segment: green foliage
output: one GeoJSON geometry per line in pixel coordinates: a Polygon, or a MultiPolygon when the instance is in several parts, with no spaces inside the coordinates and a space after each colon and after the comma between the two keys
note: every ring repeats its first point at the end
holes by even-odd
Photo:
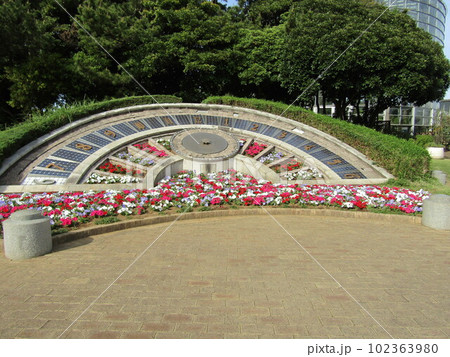
{"type": "Polygon", "coordinates": [[[107,217],[102,217],[94,221],[95,224],[98,225],[108,224],[115,223],[119,221],[120,221],[118,217],[114,216],[105,216],[107,217]]]}
{"type": "Polygon", "coordinates": [[[429,172],[430,158],[426,150],[412,142],[389,135],[383,134],[372,129],[331,118],[327,116],[316,114],[299,107],[293,106],[289,107],[285,104],[263,100],[240,98],[226,96],[224,97],[211,97],[205,100],[204,103],[213,104],[222,104],[254,109],[280,115],[282,112],[284,117],[309,125],[335,137],[353,147],[362,153],[397,177],[411,180],[423,177],[429,172]]]}
{"type": "Polygon", "coordinates": [[[190,206],[186,206],[188,207],[181,208],[176,211],[178,213],[186,213],[194,211],[192,210],[194,209],[190,206]]]}
{"type": "Polygon", "coordinates": [[[98,101],[147,93],[175,94],[187,101],[198,102],[209,96],[230,93],[236,96],[260,98],[289,102],[302,93],[299,105],[311,105],[318,91],[335,104],[339,118],[344,118],[347,104],[358,108],[355,114],[359,123],[373,127],[379,112],[402,101],[418,104],[441,98],[450,82],[449,71],[450,65],[439,46],[405,14],[397,11],[386,11],[367,32],[367,25],[377,18],[385,8],[371,0],[240,0],[238,6],[226,7],[216,0],[65,0],[59,2],[74,16],[74,20],[53,0],[26,1],[22,0],[3,0],[0,7],[0,124],[10,124],[23,120],[35,110],[42,111],[55,104],[72,104],[85,99],[98,101]],[[325,75],[317,77],[336,59],[325,75]]]}
{"type": "Polygon", "coordinates": [[[434,138],[434,142],[442,147],[450,147],[450,114],[443,112],[439,112],[434,119],[433,124],[432,130],[432,134],[434,138]]]}
{"type": "Polygon", "coordinates": [[[51,234],[52,236],[65,233],[69,232],[69,229],[67,228],[56,228],[51,230],[51,234]]]}
{"type": "Polygon", "coordinates": [[[388,181],[385,185],[389,187],[400,187],[410,189],[415,191],[422,190],[429,192],[433,194],[443,194],[450,195],[450,185],[442,185],[436,178],[428,177],[417,179],[412,180],[402,179],[392,179],[388,181]]]}
{"type": "Polygon", "coordinates": [[[207,206],[202,206],[197,210],[202,211],[211,211],[212,209],[211,207],[207,206]]]}
{"type": "MultiPolygon", "coordinates": [[[[114,99],[101,102],[90,102],[59,108],[53,108],[44,113],[37,112],[26,121],[0,132],[0,163],[7,157],[11,155],[28,143],[64,125],[85,117],[91,115],[105,111],[128,106],[132,106],[142,104],[150,104],[155,103],[153,99],[147,96],[131,97],[118,99],[114,99]]],[[[181,102],[181,99],[173,96],[153,96],[160,103],[176,103],[181,102]]]]}
{"type": "Polygon", "coordinates": [[[430,145],[428,144],[432,144],[434,141],[433,137],[430,135],[417,135],[414,140],[416,144],[424,148],[428,147],[430,145]]]}
{"type": "Polygon", "coordinates": [[[283,62],[283,58],[277,55],[282,51],[283,43],[284,26],[269,27],[261,29],[245,29],[241,31],[239,43],[235,46],[235,50],[242,55],[238,64],[238,74],[241,84],[250,95],[259,98],[264,98],[274,100],[286,98],[287,92],[281,85],[279,78],[279,69],[283,62]]]}
{"type": "Polygon", "coordinates": [[[442,47],[432,39],[428,33],[416,26],[415,22],[405,13],[398,11],[387,11],[386,7],[372,1],[350,0],[303,0],[291,9],[286,20],[286,33],[284,42],[283,62],[280,68],[280,76],[282,84],[291,93],[298,95],[303,93],[299,103],[311,103],[318,90],[335,105],[337,118],[345,119],[347,105],[353,105],[356,109],[357,122],[374,128],[379,114],[387,108],[405,102],[422,105],[430,101],[442,99],[450,83],[450,62],[444,55],[442,47]],[[361,113],[359,107],[364,107],[361,113]]]}

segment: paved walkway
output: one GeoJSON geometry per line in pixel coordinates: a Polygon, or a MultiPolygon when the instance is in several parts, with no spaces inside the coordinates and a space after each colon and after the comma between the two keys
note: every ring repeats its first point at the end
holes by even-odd
{"type": "Polygon", "coordinates": [[[228,217],[178,221],[164,233],[169,223],[137,228],[100,235],[57,246],[55,253],[25,261],[10,261],[0,254],[0,338],[109,338],[390,338],[450,338],[450,281],[449,277],[450,251],[450,233],[431,229],[415,224],[374,219],[277,215],[276,220],[292,234],[292,238],[269,216],[228,217]]]}

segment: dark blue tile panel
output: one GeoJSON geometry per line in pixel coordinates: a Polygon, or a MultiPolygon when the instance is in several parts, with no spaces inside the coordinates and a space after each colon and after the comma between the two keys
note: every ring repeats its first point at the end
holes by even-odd
{"type": "Polygon", "coordinates": [[[136,129],[138,131],[143,131],[151,129],[151,128],[148,123],[144,120],[134,120],[127,122],[131,127],[136,129]]]}
{"type": "Polygon", "coordinates": [[[219,117],[211,116],[207,116],[206,119],[205,124],[209,125],[213,125],[215,126],[219,125],[219,123],[221,118],[219,117]]]}
{"type": "Polygon", "coordinates": [[[111,127],[112,128],[109,128],[107,127],[97,131],[101,136],[109,139],[113,141],[117,140],[123,137],[123,135],[118,132],[118,131],[111,127]]]}
{"type": "Polygon", "coordinates": [[[153,117],[149,118],[146,118],[142,120],[153,129],[157,128],[161,128],[163,126],[161,121],[160,121],[158,117],[153,117]]]}
{"type": "Polygon", "coordinates": [[[176,115],[175,117],[177,121],[180,125],[188,125],[192,124],[192,115],[176,115]]]}
{"type": "Polygon", "coordinates": [[[93,153],[99,149],[98,147],[91,144],[89,144],[79,141],[75,141],[71,143],[66,146],[81,152],[89,153],[89,154],[93,153]]]}
{"type": "Polygon", "coordinates": [[[78,165],[78,163],[64,161],[58,160],[46,159],[37,166],[42,167],[43,167],[51,169],[55,169],[61,171],[68,171],[70,172],[74,170],[78,165]],[[63,167],[63,170],[59,169],[63,167]]]}
{"type": "Polygon", "coordinates": [[[250,126],[248,127],[248,131],[252,132],[253,133],[262,133],[262,131],[263,131],[269,127],[265,124],[258,123],[254,122],[250,122],[250,126]]]}
{"type": "Polygon", "coordinates": [[[265,125],[265,127],[261,132],[261,134],[275,138],[281,134],[282,130],[279,129],[272,126],[265,125]]]}
{"type": "Polygon", "coordinates": [[[111,143],[111,140],[108,140],[97,135],[92,133],[89,134],[81,138],[89,143],[91,143],[97,145],[101,147],[105,146],[111,143]]]}
{"type": "Polygon", "coordinates": [[[54,171],[38,170],[34,169],[36,170],[32,170],[30,174],[40,175],[47,176],[65,177],[69,177],[71,173],[70,172],[60,171],[54,171]]]}
{"type": "MultiPolygon", "coordinates": [[[[302,137],[295,135],[291,135],[293,136],[288,136],[286,142],[287,143],[290,145],[295,147],[304,151],[304,146],[310,144],[312,144],[312,142],[302,137]]],[[[290,135],[292,134],[287,134],[290,135]]]]}
{"type": "Polygon", "coordinates": [[[179,124],[174,115],[164,115],[159,117],[160,122],[164,125],[162,126],[170,126],[179,125],[179,124]]]}
{"type": "Polygon", "coordinates": [[[218,121],[219,124],[217,125],[228,127],[233,127],[233,121],[236,120],[230,117],[220,117],[218,121]]]}
{"type": "Polygon", "coordinates": [[[63,149],[59,149],[59,150],[55,152],[52,156],[62,158],[68,160],[77,162],[81,162],[85,160],[89,155],[71,151],[63,149]]]}
{"type": "Polygon", "coordinates": [[[128,125],[127,123],[122,123],[111,126],[115,129],[115,130],[120,132],[125,136],[132,135],[140,131],[136,127],[132,125],[128,125]]]}
{"type": "Polygon", "coordinates": [[[347,170],[349,171],[341,172],[337,172],[340,178],[345,179],[364,179],[366,178],[360,171],[356,170],[350,171],[352,170],[347,170]]]}

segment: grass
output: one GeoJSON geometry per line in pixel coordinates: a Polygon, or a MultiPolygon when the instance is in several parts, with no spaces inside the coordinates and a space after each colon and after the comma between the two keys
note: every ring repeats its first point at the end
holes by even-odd
{"type": "Polygon", "coordinates": [[[418,179],[413,181],[404,179],[392,179],[387,182],[384,186],[393,187],[401,187],[410,189],[416,191],[422,189],[429,192],[433,194],[443,194],[450,195],[450,159],[446,159],[442,160],[432,159],[431,162],[431,170],[438,170],[442,171],[447,174],[447,181],[446,185],[442,185],[436,178],[426,178],[418,179]]]}
{"type": "Polygon", "coordinates": [[[450,159],[432,159],[431,164],[431,169],[434,170],[439,170],[444,172],[447,176],[447,181],[450,177],[450,159]]]}
{"type": "Polygon", "coordinates": [[[13,154],[22,147],[36,139],[50,132],[67,124],[94,114],[103,112],[114,109],[130,106],[155,103],[154,98],[160,103],[180,103],[181,99],[173,96],[157,95],[152,98],[148,96],[128,97],[117,99],[112,99],[99,102],[87,101],[60,108],[53,108],[44,113],[36,112],[23,122],[17,124],[5,130],[0,130],[0,165],[5,158],[13,154]]]}

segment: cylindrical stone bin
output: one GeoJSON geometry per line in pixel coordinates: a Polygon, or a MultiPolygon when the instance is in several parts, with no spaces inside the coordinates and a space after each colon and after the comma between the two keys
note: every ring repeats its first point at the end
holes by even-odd
{"type": "Polygon", "coordinates": [[[437,178],[440,182],[441,184],[445,185],[446,183],[446,176],[447,176],[443,171],[437,170],[433,170],[432,173],[432,177],[437,178]]]}
{"type": "Polygon", "coordinates": [[[424,200],[423,205],[422,220],[422,224],[429,227],[437,229],[446,230],[450,230],[450,196],[442,194],[431,195],[429,199],[424,200]]]}
{"type": "Polygon", "coordinates": [[[52,248],[51,227],[49,218],[41,215],[41,213],[35,210],[21,210],[15,212],[6,220],[3,223],[4,249],[6,257],[13,260],[27,259],[43,255],[51,252],[52,248]]]}

